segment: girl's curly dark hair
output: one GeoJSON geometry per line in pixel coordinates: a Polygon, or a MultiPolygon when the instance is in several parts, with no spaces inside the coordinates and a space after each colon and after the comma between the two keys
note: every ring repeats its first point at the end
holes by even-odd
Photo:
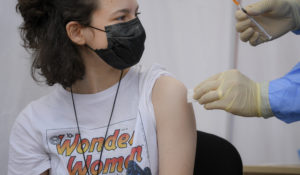
{"type": "Polygon", "coordinates": [[[20,27],[20,32],[24,43],[23,46],[27,49],[31,50],[33,54],[33,62],[31,68],[31,72],[33,79],[37,81],[36,74],[36,70],[40,70],[40,74],[46,78],[47,84],[51,86],[57,83],[61,84],[64,87],[69,87],[77,80],[82,79],[85,73],[85,67],[77,46],[69,39],[65,28],[67,23],[71,21],[76,21],[85,26],[90,25],[92,13],[98,8],[97,0],[19,0],[16,6],[16,10],[23,16],[24,21],[20,27]]]}

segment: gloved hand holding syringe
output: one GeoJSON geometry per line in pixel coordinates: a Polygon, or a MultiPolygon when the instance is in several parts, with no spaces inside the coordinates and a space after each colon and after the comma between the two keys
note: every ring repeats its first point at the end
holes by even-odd
{"type": "Polygon", "coordinates": [[[237,0],[233,0],[234,3],[246,14],[251,21],[255,24],[257,28],[267,36],[268,40],[272,40],[272,36],[257,22],[254,18],[250,16],[246,10],[242,7],[241,3],[237,0]]]}
{"type": "Polygon", "coordinates": [[[235,17],[237,21],[236,25],[236,29],[239,34],[240,32],[240,37],[243,42],[249,42],[252,46],[256,46],[265,42],[273,40],[280,37],[285,34],[291,31],[296,31],[300,29],[300,0],[261,0],[257,2],[249,5],[245,7],[240,6],[240,1],[234,1],[241,9],[236,11],[235,17]],[[254,18],[255,20],[272,38],[271,40],[251,18],[254,18]]]}

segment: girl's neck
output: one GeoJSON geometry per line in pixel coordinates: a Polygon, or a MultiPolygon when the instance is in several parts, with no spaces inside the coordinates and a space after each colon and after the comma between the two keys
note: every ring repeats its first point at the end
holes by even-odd
{"type": "MultiPolygon", "coordinates": [[[[72,86],[72,89],[74,93],[83,94],[92,94],[100,92],[111,87],[119,81],[121,74],[121,70],[118,70],[113,68],[107,64],[97,55],[89,50],[84,50],[86,51],[81,52],[85,67],[85,74],[83,80],[79,80],[75,82],[72,86]]],[[[123,77],[126,75],[129,70],[129,68],[123,71],[123,77]]]]}

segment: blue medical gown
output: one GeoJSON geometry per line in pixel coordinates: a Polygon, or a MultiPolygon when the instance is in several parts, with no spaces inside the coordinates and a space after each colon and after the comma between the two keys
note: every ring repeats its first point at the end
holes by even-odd
{"type": "Polygon", "coordinates": [[[269,87],[269,99],[271,108],[274,115],[279,119],[287,123],[291,123],[293,122],[300,121],[300,61],[290,72],[283,77],[275,80],[271,81],[269,87]]]}

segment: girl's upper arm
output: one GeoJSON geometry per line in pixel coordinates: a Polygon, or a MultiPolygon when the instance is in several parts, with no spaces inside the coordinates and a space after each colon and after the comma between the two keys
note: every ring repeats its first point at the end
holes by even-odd
{"type": "Polygon", "coordinates": [[[159,159],[159,174],[162,175],[183,175],[181,174],[189,175],[193,174],[196,146],[196,128],[194,115],[192,106],[187,103],[187,91],[184,85],[176,79],[164,75],[157,80],[154,86],[152,94],[152,100],[156,118],[159,159]]]}

